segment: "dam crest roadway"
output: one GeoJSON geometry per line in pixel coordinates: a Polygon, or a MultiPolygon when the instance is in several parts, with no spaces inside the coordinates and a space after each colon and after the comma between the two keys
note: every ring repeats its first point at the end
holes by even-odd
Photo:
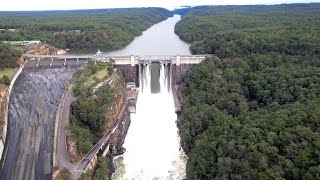
{"type": "Polygon", "coordinates": [[[66,65],[71,62],[71,64],[77,65],[89,61],[94,61],[111,62],[117,65],[129,65],[134,66],[140,64],[149,64],[153,62],[158,62],[161,64],[175,64],[176,66],[180,66],[180,64],[198,64],[207,57],[211,57],[213,55],[178,55],[174,56],[166,55],[142,56],[132,56],[134,55],[128,56],[98,56],[90,55],[86,56],[80,55],[79,56],[73,55],[41,55],[25,54],[21,56],[28,61],[25,65],[27,67],[32,66],[30,62],[28,65],[28,62],[32,61],[36,63],[34,66],[39,67],[41,62],[46,61],[46,66],[52,66],[53,64],[60,65],[66,65]]]}

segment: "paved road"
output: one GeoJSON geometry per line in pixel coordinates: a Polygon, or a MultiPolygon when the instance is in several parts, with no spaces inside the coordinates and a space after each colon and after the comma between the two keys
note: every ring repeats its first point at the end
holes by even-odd
{"type": "Polygon", "coordinates": [[[44,59],[40,61],[39,62],[35,60],[31,60],[27,61],[24,65],[24,68],[35,68],[38,64],[39,69],[41,67],[46,67],[46,68],[50,67],[50,63],[52,65],[51,67],[53,68],[67,66],[80,66],[84,65],[87,60],[83,59],[81,59],[77,62],[78,61],[74,59],[70,59],[65,62],[64,60],[56,59],[52,61],[51,59],[44,59]]]}
{"type": "MultiPolygon", "coordinates": [[[[98,57],[94,55],[42,55],[26,54],[21,55],[25,58],[47,58],[64,59],[79,59],[77,58],[82,59],[97,59],[98,57]]],[[[101,58],[129,58],[132,56],[101,56],[101,58]]]]}
{"type": "Polygon", "coordinates": [[[61,106],[60,113],[60,121],[58,127],[58,131],[57,136],[58,134],[57,148],[58,152],[57,157],[57,162],[58,166],[63,167],[67,167],[65,168],[72,170],[73,168],[74,170],[77,165],[77,164],[70,163],[68,159],[67,145],[66,140],[66,133],[65,126],[67,125],[69,116],[70,106],[75,100],[77,98],[74,98],[73,94],[71,89],[67,91],[67,92],[64,99],[62,101],[63,106],[61,106]]]}

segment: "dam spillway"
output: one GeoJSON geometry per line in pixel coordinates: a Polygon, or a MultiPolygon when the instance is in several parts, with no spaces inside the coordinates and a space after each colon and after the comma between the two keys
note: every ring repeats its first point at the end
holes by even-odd
{"type": "MultiPolygon", "coordinates": [[[[187,64],[183,64],[183,58],[180,59],[182,63],[180,66],[170,64],[170,68],[159,69],[163,66],[158,65],[155,69],[144,65],[145,72],[144,77],[139,75],[141,69],[138,62],[135,66],[131,66],[130,56],[150,56],[156,60],[158,59],[151,56],[157,54],[167,55],[171,57],[177,57],[177,55],[191,55],[188,44],[180,40],[178,36],[174,34],[174,25],[180,20],[180,16],[175,16],[157,24],[138,37],[124,49],[108,52],[104,54],[107,56],[128,56],[128,62],[124,63],[115,64],[116,68],[120,68],[124,73],[127,82],[131,82],[136,81],[139,87],[140,80],[146,81],[138,99],[138,110],[129,129],[125,147],[129,151],[123,156],[124,160],[117,167],[117,174],[128,179],[135,177],[165,177],[159,179],[183,179],[185,172],[185,157],[180,149],[179,138],[175,122],[177,117],[174,112],[172,92],[163,90],[166,89],[171,90],[171,84],[179,83],[182,76],[187,69],[191,65],[187,64]],[[139,170],[146,168],[141,175],[135,173],[134,163],[127,164],[133,160],[137,160],[139,170]],[[153,78],[158,88],[153,87],[155,91],[151,92],[151,75],[150,70],[157,73],[153,74],[153,78]],[[121,164],[126,164],[125,172],[121,172],[121,164]],[[159,166],[156,162],[159,160],[164,160],[159,166]],[[172,73],[161,73],[163,69],[172,73]],[[144,162],[148,162],[149,168],[144,165],[144,162]],[[131,134],[133,139],[131,143],[129,141],[131,134]],[[137,157],[133,157],[136,151],[138,152],[137,157]],[[155,163],[149,162],[148,157],[155,163]],[[168,85],[162,83],[166,81],[168,85]],[[142,156],[144,152],[146,156],[142,156]],[[158,170],[152,168],[159,168],[158,170]]],[[[0,174],[0,179],[51,179],[52,165],[52,152],[50,152],[50,142],[53,144],[51,137],[52,133],[50,128],[43,137],[44,131],[38,130],[43,127],[47,128],[51,121],[49,118],[42,121],[37,117],[39,124],[45,125],[27,125],[36,120],[24,119],[20,117],[17,121],[9,120],[15,124],[9,124],[8,131],[12,131],[12,135],[11,140],[7,140],[9,148],[5,150],[8,157],[2,163],[3,168],[0,174]],[[33,132],[40,132],[37,134],[33,133],[32,138],[28,134],[33,132]],[[35,142],[31,143],[31,140],[41,144],[41,148],[35,142]],[[10,146],[15,140],[17,140],[16,144],[10,146]],[[27,134],[25,129],[31,129],[27,134]],[[13,153],[8,153],[12,149],[13,153]],[[37,153],[42,155],[37,157],[37,153]]],[[[16,99],[22,99],[24,102],[16,106],[27,107],[29,111],[39,111],[36,116],[43,116],[44,110],[25,101],[35,102],[39,101],[40,97],[50,97],[47,95],[38,93],[52,90],[51,85],[62,90],[66,87],[65,81],[69,81],[72,76],[73,71],[64,75],[63,79],[60,78],[59,71],[55,76],[45,77],[51,73],[51,71],[43,68],[61,67],[65,68],[63,59],[56,58],[52,61],[43,57],[40,61],[30,59],[25,67],[35,69],[27,71],[29,72],[40,70],[39,75],[51,82],[37,82],[43,78],[39,77],[28,78],[29,83],[23,81],[17,80],[14,88],[22,88],[26,95],[24,96],[22,90],[13,90],[10,100],[13,101],[13,94],[18,93],[16,99]],[[35,85],[32,88],[32,83],[40,83],[40,85],[35,85]],[[21,87],[19,83],[26,84],[21,87]],[[44,88],[42,84],[48,84],[44,88]],[[58,81],[54,80],[56,75],[58,81]]],[[[56,111],[57,98],[43,98],[42,104],[52,108],[50,110],[54,115],[56,111]]],[[[66,65],[76,65],[76,58],[72,59],[69,56],[66,65]]],[[[61,91],[61,95],[54,95],[60,99],[63,90],[61,91]]],[[[84,65],[87,60],[82,59],[84,65]]],[[[24,110],[19,113],[26,113],[24,110]]]]}
{"type": "Polygon", "coordinates": [[[140,89],[136,109],[136,114],[131,114],[131,124],[125,140],[124,147],[126,151],[123,156],[117,157],[115,160],[116,171],[113,177],[114,180],[131,179],[181,179],[185,178],[185,173],[186,157],[180,147],[180,141],[176,124],[177,116],[175,112],[174,102],[172,93],[171,82],[171,70],[170,66],[162,65],[158,63],[151,63],[153,64],[140,66],[140,89]]]}
{"type": "Polygon", "coordinates": [[[59,101],[72,76],[76,69],[75,67],[63,67],[61,68],[54,68],[50,69],[44,68],[25,69],[19,76],[14,85],[11,95],[9,104],[8,125],[8,131],[6,144],[3,157],[6,157],[1,160],[1,166],[0,179],[52,179],[54,124],[59,101]]]}

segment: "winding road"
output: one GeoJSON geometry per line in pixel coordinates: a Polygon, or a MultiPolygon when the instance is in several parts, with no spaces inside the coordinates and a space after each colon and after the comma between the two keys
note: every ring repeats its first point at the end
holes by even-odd
{"type": "Polygon", "coordinates": [[[57,159],[57,165],[61,167],[64,167],[70,170],[74,169],[78,165],[76,164],[70,163],[68,159],[68,155],[66,137],[66,130],[65,126],[67,125],[69,116],[70,106],[75,100],[76,98],[74,97],[71,89],[68,89],[66,94],[65,95],[64,99],[62,99],[62,106],[60,106],[60,114],[57,137],[58,141],[56,142],[57,144],[57,150],[58,152],[56,153],[57,159]]]}

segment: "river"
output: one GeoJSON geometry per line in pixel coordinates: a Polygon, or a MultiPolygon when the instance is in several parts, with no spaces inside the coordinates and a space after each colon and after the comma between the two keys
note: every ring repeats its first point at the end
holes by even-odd
{"type": "MultiPolygon", "coordinates": [[[[113,176],[113,180],[134,179],[182,179],[185,177],[186,157],[180,147],[180,141],[176,124],[177,116],[175,113],[174,101],[170,85],[170,68],[163,65],[153,64],[140,68],[140,90],[136,110],[136,114],[131,114],[131,124],[126,137],[124,145],[126,152],[121,156],[115,158],[115,163],[116,171],[113,176]]],[[[115,51],[104,53],[104,55],[175,55],[179,54],[190,55],[189,45],[181,40],[174,32],[174,26],[180,20],[180,16],[176,15],[175,16],[157,24],[148,29],[140,36],[136,38],[133,42],[123,49],[115,51]]]]}
{"type": "MultiPolygon", "coordinates": [[[[175,16],[168,19],[157,24],[149,28],[148,30],[144,31],[142,35],[137,37],[128,45],[122,49],[113,51],[111,51],[100,49],[103,53],[103,55],[108,56],[125,56],[134,55],[141,56],[164,55],[179,55],[177,54],[186,55],[192,55],[189,49],[189,45],[183,41],[174,33],[174,29],[175,25],[181,18],[179,15],[175,15],[175,16]]],[[[69,54],[77,54],[75,55],[83,54],[88,55],[86,54],[91,54],[95,53],[98,49],[90,50],[70,50],[69,54]]]]}

